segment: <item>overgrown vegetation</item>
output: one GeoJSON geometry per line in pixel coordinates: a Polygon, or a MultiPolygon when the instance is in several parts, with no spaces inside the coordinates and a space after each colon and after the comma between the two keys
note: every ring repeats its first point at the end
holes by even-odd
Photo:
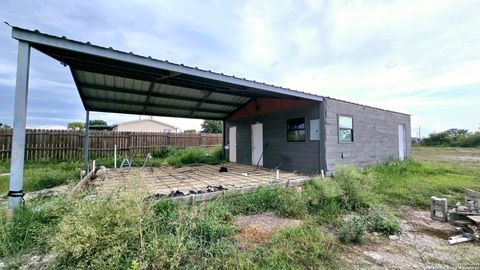
{"type": "Polygon", "coordinates": [[[166,159],[166,163],[169,165],[179,167],[186,165],[193,164],[218,164],[222,162],[222,152],[220,148],[214,148],[213,150],[198,148],[188,148],[186,149],[173,151],[166,159]]]}
{"type": "Polygon", "coordinates": [[[435,146],[468,147],[480,147],[480,131],[474,132],[469,132],[465,129],[450,129],[445,131],[437,133],[433,133],[428,136],[430,137],[425,138],[420,141],[420,144],[424,146],[435,146]]]}
{"type": "MultiPolygon", "coordinates": [[[[400,205],[426,207],[430,195],[447,196],[454,204],[456,198],[461,198],[465,188],[479,189],[480,169],[476,165],[467,170],[464,163],[407,160],[402,162],[394,162],[358,169],[351,167],[341,167],[336,170],[333,177],[325,180],[311,179],[300,188],[262,187],[250,193],[232,195],[232,197],[196,204],[177,203],[167,200],[153,201],[145,200],[146,194],[139,188],[133,188],[128,192],[117,190],[107,196],[90,195],[67,203],[62,196],[36,199],[27,203],[25,207],[16,209],[13,222],[8,223],[4,212],[0,212],[0,260],[6,262],[8,267],[22,264],[23,258],[40,253],[54,253],[54,259],[48,267],[55,269],[166,269],[170,268],[195,269],[302,269],[343,268],[338,254],[341,244],[361,244],[371,231],[386,236],[401,233],[399,219],[394,209],[400,205]],[[273,235],[269,241],[247,248],[240,248],[236,239],[237,229],[234,223],[238,215],[263,213],[270,210],[283,217],[300,219],[304,222],[298,227],[283,230],[273,235]]],[[[155,153],[156,159],[166,161],[173,155],[181,162],[198,162],[197,156],[201,156],[210,163],[214,155],[203,155],[193,151],[169,149],[155,153]]]]}
{"type": "Polygon", "coordinates": [[[458,201],[463,200],[463,193],[466,188],[480,189],[480,182],[478,181],[480,174],[480,168],[467,170],[462,169],[463,165],[454,163],[448,163],[430,162],[411,160],[407,160],[402,162],[394,161],[379,165],[366,167],[365,171],[370,172],[376,175],[376,182],[372,186],[374,192],[379,200],[386,204],[397,205],[406,205],[420,207],[428,207],[429,202],[428,198],[433,195],[446,197],[452,205],[458,201]]]}
{"type": "Polygon", "coordinates": [[[48,199],[37,199],[28,202],[28,206],[18,208],[14,211],[12,221],[7,221],[6,211],[0,211],[0,258],[10,258],[10,264],[21,264],[20,258],[27,253],[47,253],[51,248],[50,239],[58,232],[58,222],[63,219],[67,212],[68,206],[64,200],[59,198],[50,198],[48,199]]]}
{"type": "MultiPolygon", "coordinates": [[[[353,207],[342,196],[352,191],[342,189],[346,185],[339,185],[337,180],[321,182],[317,179],[306,184],[303,189],[292,188],[260,188],[254,192],[236,195],[232,197],[194,205],[180,204],[165,200],[155,202],[143,200],[147,194],[117,191],[105,197],[88,197],[74,201],[68,204],[62,204],[59,218],[53,218],[48,226],[51,230],[49,234],[40,233],[35,241],[37,247],[43,247],[35,251],[50,250],[55,256],[54,268],[65,269],[92,268],[96,269],[141,268],[224,268],[226,263],[230,268],[250,269],[255,268],[279,268],[284,269],[307,268],[316,268],[335,265],[337,244],[335,238],[320,227],[318,215],[331,215],[322,220],[332,220],[353,207]],[[306,220],[301,227],[287,230],[275,236],[266,244],[252,250],[239,250],[235,241],[236,228],[233,223],[237,214],[258,213],[265,211],[273,211],[284,217],[300,218],[306,220]],[[323,212],[318,206],[330,207],[333,202],[341,211],[337,213],[332,211],[323,212]]],[[[29,204],[21,211],[45,213],[46,209],[33,210],[29,204]]],[[[19,253],[29,253],[32,249],[20,246],[15,252],[19,253]]],[[[368,205],[365,201],[351,200],[359,205],[368,205]]],[[[36,239],[34,235],[25,235],[25,240],[36,239]]],[[[0,244],[6,247],[9,241],[6,237],[0,244]]],[[[14,254],[2,254],[7,258],[14,254]]],[[[360,178],[350,181],[355,184],[360,178]]],[[[347,173],[342,177],[348,177],[347,173]]],[[[26,222],[36,224],[28,220],[26,222]]]]}

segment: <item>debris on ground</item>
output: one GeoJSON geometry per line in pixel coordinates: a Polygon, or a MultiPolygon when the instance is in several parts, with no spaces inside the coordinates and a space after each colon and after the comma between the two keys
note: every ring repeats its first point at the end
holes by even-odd
{"type": "Polygon", "coordinates": [[[449,223],[435,221],[430,219],[430,212],[423,210],[405,206],[401,206],[399,210],[401,214],[400,227],[402,232],[395,241],[385,241],[385,237],[380,234],[368,233],[363,245],[350,245],[342,247],[342,258],[352,265],[348,268],[361,269],[449,269],[478,264],[478,257],[479,247],[477,241],[472,241],[457,245],[451,245],[447,242],[448,238],[458,234],[454,226],[449,223]]]}
{"type": "Polygon", "coordinates": [[[465,191],[465,198],[463,204],[460,202],[457,203],[454,208],[450,210],[448,218],[450,222],[454,224],[465,225],[475,223],[470,219],[466,216],[480,216],[480,193],[469,189],[465,191]]]}
{"type": "Polygon", "coordinates": [[[456,203],[455,208],[448,210],[448,203],[446,198],[438,198],[433,195],[430,199],[430,215],[431,219],[445,222],[449,221],[452,225],[461,226],[455,229],[459,231],[463,234],[453,236],[448,238],[448,243],[452,245],[472,241],[480,238],[479,228],[480,218],[480,192],[468,189],[465,192],[465,198],[463,204],[460,202],[456,203]],[[438,213],[442,214],[439,217],[438,213]]]}
{"type": "Polygon", "coordinates": [[[396,235],[389,235],[389,239],[393,241],[398,240],[399,237],[396,235]]]}

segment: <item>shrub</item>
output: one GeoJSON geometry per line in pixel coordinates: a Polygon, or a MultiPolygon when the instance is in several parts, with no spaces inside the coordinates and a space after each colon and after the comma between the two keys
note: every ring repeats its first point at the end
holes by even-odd
{"type": "Polygon", "coordinates": [[[357,216],[354,216],[351,218],[345,223],[341,226],[338,233],[338,237],[341,242],[345,244],[359,244],[363,242],[364,234],[365,236],[366,228],[365,221],[361,218],[357,216]]]}
{"type": "Polygon", "coordinates": [[[56,256],[56,264],[59,268],[86,269],[111,269],[128,268],[141,254],[140,244],[143,240],[142,233],[145,220],[149,218],[149,212],[144,212],[143,194],[115,192],[106,197],[99,197],[93,200],[77,200],[69,215],[65,215],[59,226],[59,231],[52,240],[53,250],[56,256]]]}
{"type": "Polygon", "coordinates": [[[298,192],[295,187],[293,187],[284,189],[279,195],[280,199],[278,213],[281,216],[289,218],[304,218],[308,213],[308,202],[304,191],[298,192]]]}
{"type": "Polygon", "coordinates": [[[369,231],[382,233],[386,236],[397,234],[401,232],[400,224],[398,219],[388,208],[384,207],[378,207],[372,207],[372,208],[366,218],[367,222],[367,226],[369,231]]]}
{"type": "Polygon", "coordinates": [[[367,206],[372,199],[373,195],[370,191],[371,190],[371,186],[374,182],[373,179],[373,175],[369,173],[364,173],[360,172],[357,168],[353,167],[337,167],[334,172],[333,179],[338,185],[343,192],[342,196],[343,204],[347,210],[357,210],[367,206]]]}
{"type": "Polygon", "coordinates": [[[315,215],[319,222],[331,223],[335,222],[337,218],[341,216],[344,211],[343,203],[342,202],[343,192],[337,182],[326,179],[326,180],[315,178],[307,182],[304,186],[304,195],[308,210],[309,213],[315,215]]]}
{"type": "Polygon", "coordinates": [[[175,148],[170,146],[166,146],[168,147],[153,150],[152,155],[154,158],[158,158],[162,159],[175,154],[175,153],[179,151],[175,148]]]}

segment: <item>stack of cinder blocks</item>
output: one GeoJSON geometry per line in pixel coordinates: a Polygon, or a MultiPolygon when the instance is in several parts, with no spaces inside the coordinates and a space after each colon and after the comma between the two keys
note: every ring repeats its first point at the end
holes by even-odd
{"type": "Polygon", "coordinates": [[[431,219],[440,221],[445,222],[449,221],[448,220],[448,203],[446,198],[439,198],[435,196],[431,196],[430,201],[431,219]]]}
{"type": "Polygon", "coordinates": [[[479,212],[480,210],[480,193],[470,189],[466,189],[468,190],[465,190],[465,206],[467,207],[468,211],[474,211],[479,212]]]}

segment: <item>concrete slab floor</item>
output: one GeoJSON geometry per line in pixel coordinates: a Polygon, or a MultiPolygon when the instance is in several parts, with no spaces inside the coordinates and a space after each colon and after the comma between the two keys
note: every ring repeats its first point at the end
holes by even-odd
{"type": "Polygon", "coordinates": [[[220,165],[210,165],[188,166],[178,168],[172,167],[148,168],[133,168],[109,169],[106,171],[98,171],[97,178],[92,181],[92,185],[97,189],[99,193],[105,193],[129,184],[134,183],[144,186],[151,195],[155,195],[161,197],[165,196],[197,194],[223,190],[231,190],[255,187],[276,183],[284,183],[288,181],[304,180],[307,176],[291,172],[280,171],[278,181],[276,178],[276,171],[257,167],[233,163],[227,163],[220,165]],[[228,172],[219,172],[220,166],[224,166],[228,168],[228,172]]]}

